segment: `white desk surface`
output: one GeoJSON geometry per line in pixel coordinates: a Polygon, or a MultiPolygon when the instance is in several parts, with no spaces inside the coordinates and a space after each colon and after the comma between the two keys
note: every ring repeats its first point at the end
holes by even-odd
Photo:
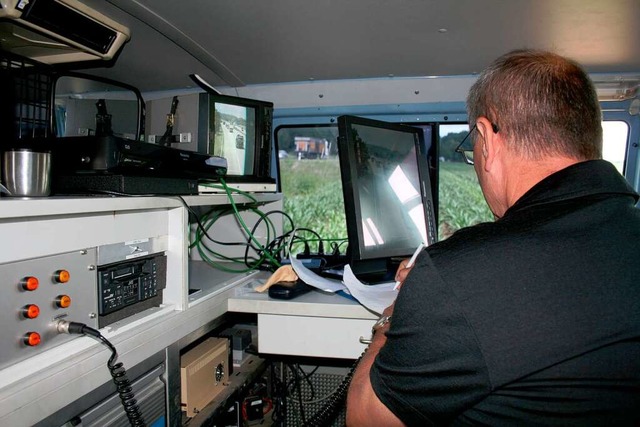
{"type": "Polygon", "coordinates": [[[259,293],[251,291],[241,294],[244,290],[238,288],[238,294],[228,300],[228,311],[265,314],[303,316],[316,317],[375,320],[379,317],[368,310],[356,301],[337,294],[323,292],[314,290],[290,300],[282,300],[270,298],[267,293],[259,293]]]}

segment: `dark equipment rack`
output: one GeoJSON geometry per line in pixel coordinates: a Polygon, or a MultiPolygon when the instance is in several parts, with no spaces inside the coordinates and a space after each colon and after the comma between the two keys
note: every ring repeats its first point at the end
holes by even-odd
{"type": "Polygon", "coordinates": [[[0,49],[0,102],[0,149],[6,149],[20,141],[51,136],[52,99],[53,74],[50,67],[40,63],[0,49]]]}

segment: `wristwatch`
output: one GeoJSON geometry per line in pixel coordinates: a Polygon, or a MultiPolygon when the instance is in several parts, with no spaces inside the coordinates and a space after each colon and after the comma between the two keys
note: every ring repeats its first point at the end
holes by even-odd
{"type": "Polygon", "coordinates": [[[372,329],[372,334],[375,334],[375,332],[383,327],[390,322],[392,316],[388,315],[384,315],[379,318],[373,326],[372,329]]]}
{"type": "Polygon", "coordinates": [[[367,338],[360,336],[359,341],[360,343],[368,345],[372,343],[373,337],[378,329],[382,328],[383,327],[390,322],[392,316],[388,315],[384,315],[379,318],[373,326],[372,329],[371,337],[367,338]]]}

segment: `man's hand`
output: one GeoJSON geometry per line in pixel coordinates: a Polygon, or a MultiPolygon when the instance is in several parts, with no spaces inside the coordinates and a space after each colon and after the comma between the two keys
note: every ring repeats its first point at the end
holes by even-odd
{"type": "Polygon", "coordinates": [[[407,267],[408,263],[409,263],[409,259],[404,259],[400,264],[396,272],[395,277],[396,282],[398,282],[401,284],[398,287],[402,286],[413,266],[407,267]]]}

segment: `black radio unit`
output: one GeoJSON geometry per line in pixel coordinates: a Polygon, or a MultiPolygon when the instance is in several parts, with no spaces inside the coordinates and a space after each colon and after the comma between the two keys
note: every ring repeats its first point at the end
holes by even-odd
{"type": "Polygon", "coordinates": [[[166,256],[162,254],[149,257],[138,258],[104,266],[98,267],[98,296],[99,326],[103,327],[116,321],[149,308],[160,305],[162,301],[162,291],[166,286],[166,256]]]}
{"type": "Polygon", "coordinates": [[[227,174],[227,163],[224,158],[137,141],[125,139],[113,136],[89,136],[85,137],[63,137],[47,141],[56,160],[52,164],[54,174],[68,175],[72,174],[101,173],[132,175],[150,177],[171,177],[215,180],[227,174]]]}

